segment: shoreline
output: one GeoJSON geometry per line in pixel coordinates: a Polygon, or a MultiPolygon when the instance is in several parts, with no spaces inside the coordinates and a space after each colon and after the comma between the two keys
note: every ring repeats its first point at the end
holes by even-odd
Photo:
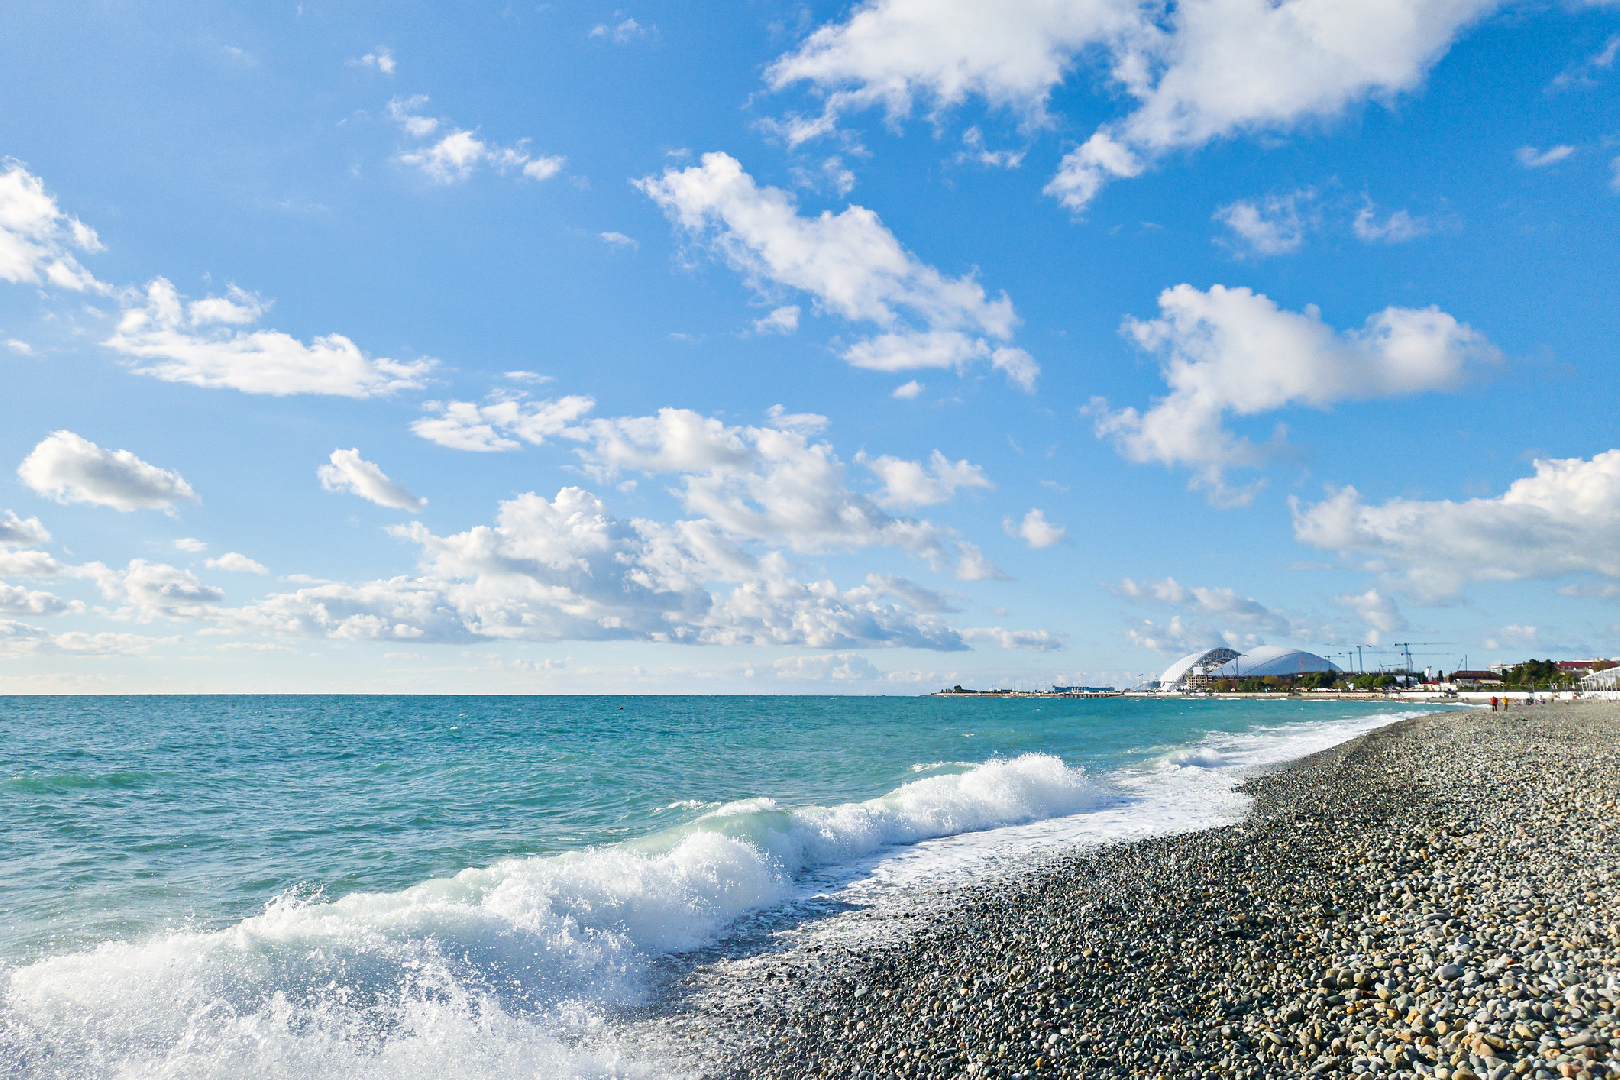
{"type": "Polygon", "coordinates": [[[1620,1034],[1613,1017],[1620,988],[1620,703],[1552,704],[1503,714],[1461,709],[1404,720],[1252,778],[1241,788],[1256,799],[1248,818],[1234,825],[1055,855],[1021,873],[955,890],[942,907],[920,911],[900,940],[871,948],[832,942],[762,956],[725,972],[688,972],[685,1005],[658,1025],[707,1078],[808,1077],[1288,1076],[1593,1077],[1620,1073],[1620,1034]]]}

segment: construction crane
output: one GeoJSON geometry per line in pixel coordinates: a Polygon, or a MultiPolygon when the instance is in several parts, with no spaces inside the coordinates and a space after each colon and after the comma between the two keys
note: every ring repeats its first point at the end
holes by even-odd
{"type": "Polygon", "coordinates": [[[1401,650],[1406,662],[1405,670],[1409,673],[1413,671],[1411,645],[1427,646],[1438,645],[1451,645],[1457,643],[1443,642],[1392,642],[1389,647],[1401,650]]]}

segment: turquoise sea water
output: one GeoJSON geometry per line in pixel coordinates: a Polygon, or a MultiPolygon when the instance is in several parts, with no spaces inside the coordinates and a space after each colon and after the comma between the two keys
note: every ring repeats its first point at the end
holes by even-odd
{"type": "Polygon", "coordinates": [[[612,1016],[641,998],[649,958],[715,941],[736,918],[787,903],[812,871],[843,868],[852,880],[902,850],[915,858],[946,838],[1073,841],[1193,825],[1231,805],[1230,789],[1245,769],[1319,749],[1411,710],[1379,702],[739,697],[462,698],[458,697],[0,698],[0,864],[0,1076],[557,1076],[664,1075],[665,1066],[614,1047],[612,1016]]]}

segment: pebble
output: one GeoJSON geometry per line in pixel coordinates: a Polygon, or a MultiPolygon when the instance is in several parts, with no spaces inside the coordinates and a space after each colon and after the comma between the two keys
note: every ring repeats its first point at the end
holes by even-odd
{"type": "Polygon", "coordinates": [[[783,954],[756,965],[757,985],[718,996],[692,993],[680,1022],[696,1024],[694,1073],[709,1080],[1142,1078],[1433,1077],[1442,1080],[1620,1076],[1620,704],[1578,702],[1505,713],[1451,712],[1401,722],[1247,783],[1255,804],[1245,822],[1224,828],[1068,853],[1002,884],[964,888],[947,910],[922,918],[900,943],[828,946],[812,958],[783,954]]]}

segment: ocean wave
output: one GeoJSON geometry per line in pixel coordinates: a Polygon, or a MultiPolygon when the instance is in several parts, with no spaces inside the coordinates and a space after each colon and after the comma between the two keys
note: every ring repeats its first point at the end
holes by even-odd
{"type": "Polygon", "coordinates": [[[962,773],[918,778],[879,798],[836,806],[784,809],[768,798],[729,802],[686,824],[631,843],[552,856],[509,859],[390,893],[356,893],[334,900],[288,894],[226,931],[176,933],[47,959],[10,971],[0,1011],[0,1056],[21,1070],[0,1075],[86,1077],[422,1076],[555,1077],[669,1075],[625,1054],[601,1025],[604,1012],[643,1000],[647,958],[711,943],[739,917],[786,900],[803,870],[860,860],[894,845],[1078,813],[1107,799],[1104,789],[1053,755],[1031,754],[982,763],[962,773]]]}

